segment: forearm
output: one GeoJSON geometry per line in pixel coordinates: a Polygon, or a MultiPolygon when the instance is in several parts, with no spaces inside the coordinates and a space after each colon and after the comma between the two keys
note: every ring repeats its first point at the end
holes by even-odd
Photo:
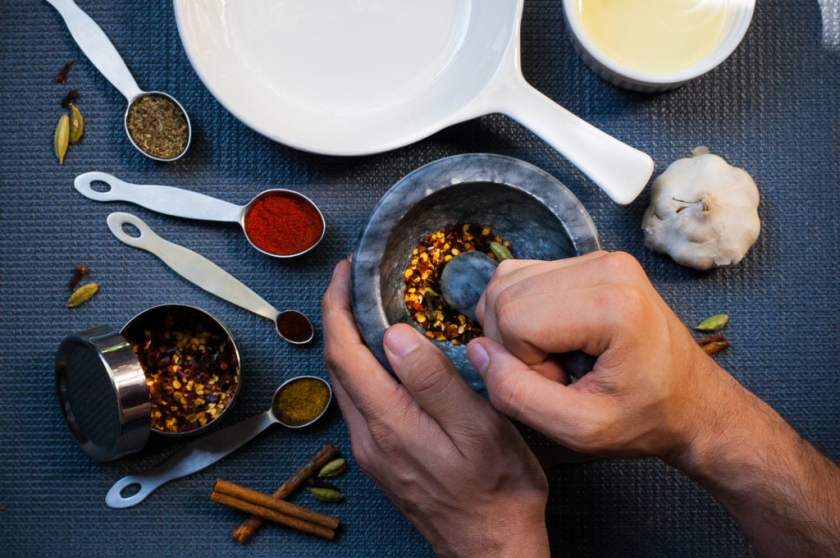
{"type": "Polygon", "coordinates": [[[710,373],[716,376],[712,393],[703,393],[703,399],[709,405],[697,434],[684,451],[670,461],[711,493],[735,518],[760,555],[765,556],[840,556],[840,469],[805,440],[770,407],[741,386],[724,371],[717,368],[710,373]]]}

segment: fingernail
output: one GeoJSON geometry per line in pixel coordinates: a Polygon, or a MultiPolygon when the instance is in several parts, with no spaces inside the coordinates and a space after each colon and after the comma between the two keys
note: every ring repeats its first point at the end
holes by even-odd
{"type": "Polygon", "coordinates": [[[473,341],[467,346],[467,358],[480,374],[483,376],[489,364],[490,358],[485,348],[478,342],[473,341]]]}
{"type": "Polygon", "coordinates": [[[420,347],[420,339],[418,334],[409,326],[400,327],[398,326],[389,329],[386,333],[384,339],[385,348],[394,355],[403,358],[420,347]]]}

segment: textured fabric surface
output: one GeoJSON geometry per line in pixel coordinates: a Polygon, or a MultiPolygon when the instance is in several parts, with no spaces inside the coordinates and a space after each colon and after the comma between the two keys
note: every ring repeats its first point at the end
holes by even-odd
{"type": "MultiPolygon", "coordinates": [[[[348,502],[330,509],[347,523],[338,543],[326,543],[279,528],[267,528],[244,550],[227,535],[242,516],[208,501],[211,484],[219,476],[269,492],[328,440],[350,453],[346,430],[336,411],[322,427],[301,432],[273,430],[209,470],[164,487],[135,509],[116,511],[104,507],[104,492],[122,474],[142,471],[179,445],[155,439],[143,454],[102,466],[83,455],[66,429],[55,399],[52,360],[62,336],[99,323],[119,327],[146,306],[175,301],[199,305],[223,319],[236,335],[243,358],[244,389],[228,422],[265,410],[276,384],[293,373],[323,374],[320,341],[303,350],[279,343],[269,323],[231,306],[180,280],[151,255],[119,244],[105,228],[105,215],[114,210],[134,211],[166,238],[194,248],[226,267],[275,304],[300,307],[320,322],[318,303],[334,262],[349,252],[371,208],[385,189],[416,166],[450,154],[486,151],[516,156],[539,166],[564,181],[588,207],[608,247],[637,254],[668,302],[689,322],[723,310],[734,316],[728,332],[735,346],[719,359],[737,378],[777,408],[800,431],[834,458],[840,457],[840,217],[838,191],[840,128],[840,54],[833,46],[839,15],[834,0],[759,0],[754,23],[740,50],[717,71],[678,91],[651,96],[626,93],[597,80],[575,55],[564,33],[560,0],[527,0],[523,27],[524,71],[534,85],[581,116],[653,154],[659,170],[701,143],[753,173],[762,189],[763,234],[745,262],[735,269],[697,274],[645,251],[639,228],[647,193],[628,209],[616,206],[535,136],[504,117],[493,116],[453,127],[413,146],[377,156],[346,159],[310,155],[272,143],[240,124],[214,100],[193,72],[181,46],[169,1],[115,2],[80,0],[80,4],[107,31],[143,87],[170,91],[189,109],[196,132],[190,154],[176,164],[156,164],[134,151],[122,132],[123,100],[80,53],[57,14],[45,2],[0,2],[0,314],[0,426],[6,438],[0,448],[0,554],[7,556],[430,556],[428,545],[355,467],[340,482],[348,502]],[[123,204],[102,205],[84,199],[71,189],[74,175],[100,169],[134,182],[173,184],[243,203],[266,186],[294,186],[319,201],[329,223],[327,238],[315,253],[295,262],[275,262],[251,250],[236,227],[171,219],[123,204]],[[52,157],[52,132],[67,86],[78,88],[89,129],[84,143],[71,149],[63,168],[52,157]],[[71,312],[62,307],[72,265],[84,260],[103,289],[91,303],[71,312]],[[54,74],[69,57],[78,59],[66,87],[53,82],[54,74]]],[[[565,466],[552,470],[548,519],[555,553],[579,556],[742,556],[750,553],[735,525],[711,499],[682,476],[654,461],[624,461],[565,466]]],[[[296,501],[324,509],[303,495],[296,501]]]]}

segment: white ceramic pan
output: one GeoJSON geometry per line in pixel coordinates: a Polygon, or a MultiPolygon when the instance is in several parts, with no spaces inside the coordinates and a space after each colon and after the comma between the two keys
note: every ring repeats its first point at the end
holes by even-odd
{"type": "Polygon", "coordinates": [[[601,132],[553,102],[526,82],[520,68],[519,30],[524,0],[173,0],[180,35],[193,66],[213,95],[241,121],[269,138],[302,150],[331,155],[361,155],[381,152],[410,144],[450,125],[490,113],[505,113],[532,130],[578,167],[618,203],[628,204],[642,191],[654,170],[651,157],[601,132]]]}

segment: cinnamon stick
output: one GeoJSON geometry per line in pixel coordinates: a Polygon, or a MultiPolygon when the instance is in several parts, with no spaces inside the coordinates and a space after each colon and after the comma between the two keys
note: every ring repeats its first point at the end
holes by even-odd
{"type": "Polygon", "coordinates": [[[293,517],[225,494],[221,494],[215,491],[211,493],[211,501],[222,504],[237,510],[257,516],[264,520],[270,521],[328,540],[333,540],[335,536],[335,531],[326,527],[293,517]]]}
{"type": "Polygon", "coordinates": [[[270,496],[251,489],[219,478],[213,488],[214,493],[222,494],[293,517],[331,529],[336,530],[340,523],[338,519],[282,500],[278,500],[270,496]]]}
{"type": "MultiPolygon", "coordinates": [[[[279,500],[284,500],[292,494],[312,476],[318,472],[321,468],[338,455],[338,449],[331,444],[325,444],[311,460],[287,480],[273,493],[272,497],[279,500]]],[[[263,519],[257,515],[253,515],[233,530],[231,534],[232,538],[241,544],[246,544],[255,533],[259,530],[263,523],[263,519]]]]}

